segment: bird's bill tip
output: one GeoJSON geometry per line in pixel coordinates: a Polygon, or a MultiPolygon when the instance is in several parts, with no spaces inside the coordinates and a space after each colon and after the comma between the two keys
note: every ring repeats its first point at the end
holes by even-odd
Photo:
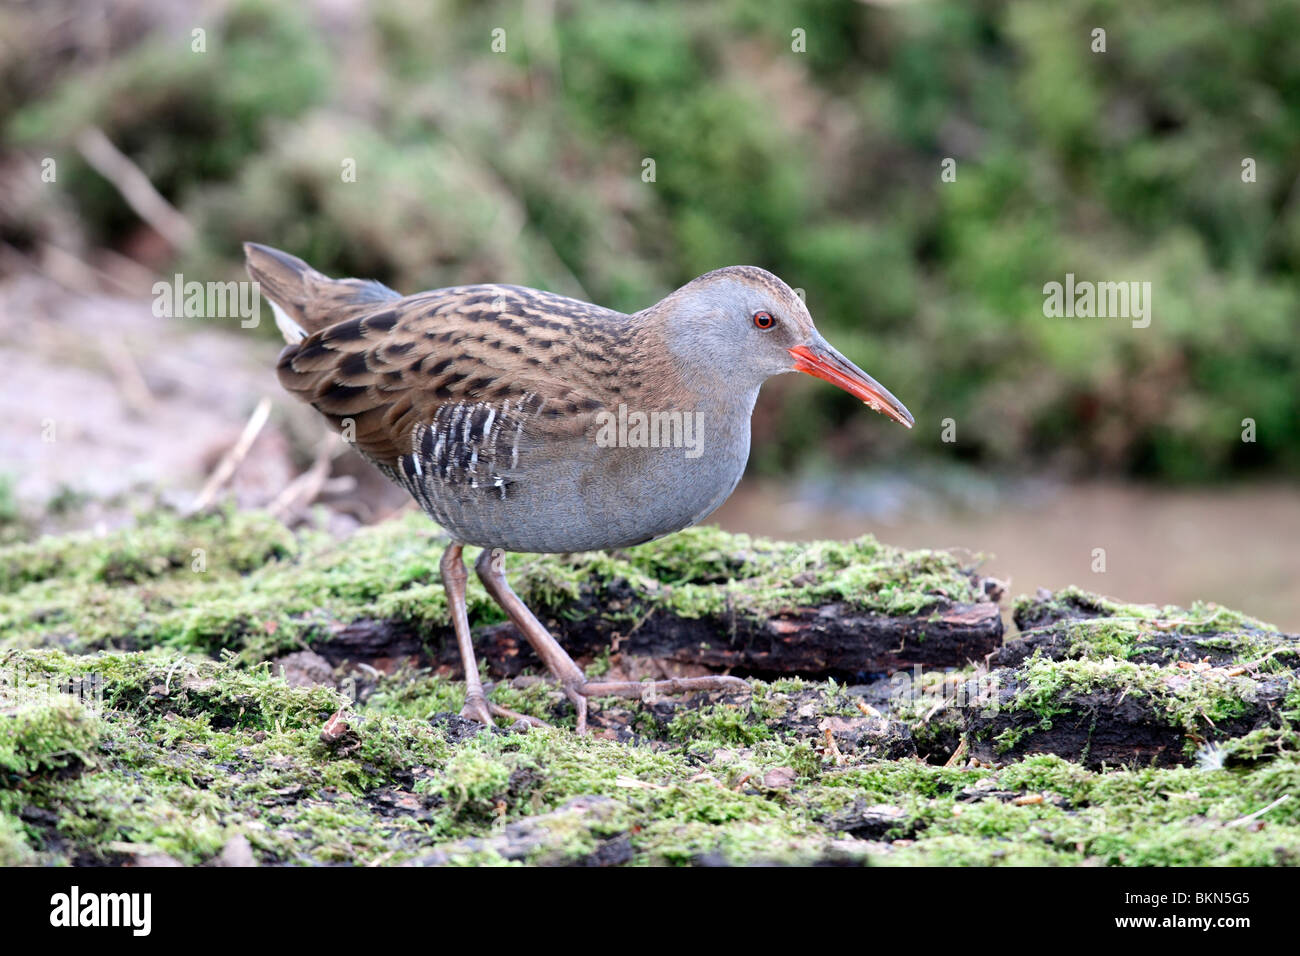
{"type": "Polygon", "coordinates": [[[824,380],[850,393],[879,413],[911,429],[914,424],[914,417],[903,404],[872,377],[857,367],[828,344],[820,342],[810,345],[798,345],[788,349],[795,361],[793,369],[824,380]]]}

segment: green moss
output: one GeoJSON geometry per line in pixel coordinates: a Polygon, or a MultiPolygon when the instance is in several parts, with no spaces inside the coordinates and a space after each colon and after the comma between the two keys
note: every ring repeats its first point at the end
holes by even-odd
{"type": "Polygon", "coordinates": [[[35,862],[36,856],[26,838],[24,828],[19,819],[0,811],[0,865],[5,867],[30,865],[35,862]]]}
{"type": "MultiPolygon", "coordinates": [[[[102,536],[78,535],[0,548],[0,646],[58,645],[75,650],[164,646],[213,655],[228,647],[250,664],[330,635],[335,623],[384,618],[417,630],[447,627],[446,606],[437,566],[445,538],[420,514],[359,531],[344,542],[314,531],[293,536],[275,520],[258,513],[222,513],[187,519],[165,514],[146,515],[139,526],[102,536]]],[[[636,622],[657,608],[684,617],[750,615],[760,618],[777,609],[837,600],[880,613],[913,613],[946,601],[973,601],[971,582],[951,556],[934,552],[902,552],[865,538],[847,544],[806,546],[775,543],[698,527],[625,552],[551,556],[511,555],[507,562],[515,590],[536,610],[563,618],[600,612],[607,620],[636,622]]],[[[503,615],[475,580],[468,597],[472,623],[498,622],[503,615]]]]}
{"type": "Polygon", "coordinates": [[[1147,700],[1153,711],[1190,734],[1196,734],[1219,722],[1228,720],[1245,712],[1254,695],[1255,681],[1243,676],[1231,676],[1220,671],[1189,672],[1153,664],[1141,664],[1109,658],[1100,660],[1084,659],[1050,660],[1034,656],[1015,673],[1022,688],[1012,702],[1012,708],[1030,710],[1041,718],[1040,727],[1049,728],[1053,717],[1068,712],[1077,697],[1099,691],[1115,691],[1147,700]]]}
{"type": "Polygon", "coordinates": [[[756,713],[752,705],[718,704],[696,710],[683,710],[673,718],[668,728],[668,736],[672,739],[711,750],[716,748],[737,745],[751,745],[772,735],[766,726],[756,718],[756,713]]]}
{"type": "MultiPolygon", "coordinates": [[[[1097,615],[1116,626],[1136,627],[1140,621],[1148,626],[1188,634],[1211,632],[1254,630],[1276,632],[1276,628],[1270,624],[1210,602],[1195,601],[1190,608],[1136,604],[1117,601],[1074,586],[1068,586],[1055,592],[1046,604],[1036,597],[1021,595],[1014,601],[1013,612],[1017,619],[1036,610],[1068,615],[1083,612],[1097,615]]],[[[1092,622],[1070,622],[1085,625],[1092,622]]]]}
{"type": "Polygon", "coordinates": [[[1125,659],[1136,653],[1145,637],[1150,634],[1149,626],[1141,619],[1113,618],[1108,617],[1070,622],[1066,627],[1066,633],[1069,639],[1069,655],[1073,657],[1096,659],[1116,658],[1125,659]]]}
{"type": "MultiPolygon", "coordinates": [[[[751,706],[681,708],[663,738],[635,745],[557,730],[473,735],[456,743],[448,731],[423,719],[429,710],[456,706],[453,684],[433,675],[406,673],[384,678],[347,716],[356,738],[347,746],[325,746],[319,728],[344,701],[331,690],[291,688],[265,670],[162,653],[108,654],[79,657],[48,651],[9,651],[3,665],[67,683],[98,673],[105,689],[95,737],[78,739],[87,759],[72,768],[30,775],[22,790],[0,789],[0,859],[23,862],[96,859],[114,863],[143,852],[163,852],[190,864],[211,859],[236,832],[245,836],[263,861],[385,863],[427,858],[436,849],[452,864],[579,861],[611,840],[626,840],[631,863],[685,864],[709,857],[735,863],[834,859],[889,864],[1103,863],[1152,865],[1295,862],[1300,851],[1300,808],[1279,805],[1261,832],[1225,826],[1300,786],[1300,760],[1290,736],[1241,739],[1242,768],[1090,771],[1056,757],[1032,756],[999,770],[932,766],[916,760],[880,760],[849,751],[838,762],[818,752],[817,719],[838,710],[846,696],[840,688],[794,681],[757,685],[751,706]],[[862,839],[847,834],[859,806],[894,807],[902,822],[885,835],[862,839]],[[810,730],[794,730],[783,698],[818,689],[810,730]],[[30,806],[52,809],[58,823],[33,828],[16,820],[30,806]],[[795,771],[776,789],[758,785],[777,766],[795,771]],[[565,808],[578,797],[605,800],[597,813],[565,808]],[[501,828],[527,823],[522,844],[501,828]]],[[[493,697],[544,710],[553,691],[536,685],[522,689],[497,687],[493,697]]]]}
{"type": "Polygon", "coordinates": [[[105,535],[86,533],[44,538],[29,544],[12,545],[0,550],[0,591],[14,591],[28,584],[57,578],[62,585],[88,583],[121,584],[143,582],[202,573],[249,572],[275,560],[288,557],[298,550],[294,536],[281,524],[264,513],[228,511],[184,520],[168,512],[146,512],[134,528],[105,535]]]}
{"type": "Polygon", "coordinates": [[[511,770],[501,761],[486,753],[466,747],[452,756],[442,767],[438,777],[428,781],[421,791],[441,796],[457,820],[475,820],[489,823],[495,816],[497,804],[504,798],[510,782],[511,770]]]}
{"type": "Polygon", "coordinates": [[[1300,732],[1294,729],[1296,722],[1295,716],[1291,715],[1286,727],[1265,727],[1215,745],[1214,760],[1201,761],[1201,764],[1219,767],[1254,764],[1280,755],[1300,753],[1300,732]]]}
{"type": "MultiPolygon", "coordinates": [[[[438,713],[459,711],[464,701],[464,683],[426,672],[415,672],[400,670],[393,674],[382,676],[367,698],[368,711],[426,720],[438,713]]],[[[509,705],[498,699],[503,706],[509,705]]]]}
{"type": "Polygon", "coordinates": [[[19,784],[32,775],[92,763],[99,732],[98,721],[77,698],[37,682],[28,683],[29,674],[17,674],[17,680],[0,685],[0,786],[19,784]]]}

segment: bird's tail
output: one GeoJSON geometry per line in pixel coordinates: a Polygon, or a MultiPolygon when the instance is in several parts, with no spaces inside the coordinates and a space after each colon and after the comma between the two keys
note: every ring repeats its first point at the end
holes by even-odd
{"type": "Polygon", "coordinates": [[[322,274],[297,257],[271,247],[250,242],[244,244],[247,272],[259,285],[261,293],[271,302],[277,325],[287,342],[295,344],[314,332],[341,321],[371,312],[383,303],[400,297],[398,293],[377,281],[352,279],[333,280],[322,274]]]}

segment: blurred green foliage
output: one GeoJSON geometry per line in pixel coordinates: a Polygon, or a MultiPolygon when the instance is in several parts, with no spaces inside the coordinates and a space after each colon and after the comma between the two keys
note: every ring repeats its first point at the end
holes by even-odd
{"type": "Polygon", "coordinates": [[[1207,479],[1254,469],[1300,471],[1300,6],[1292,0],[858,3],[851,0],[739,0],[703,5],[581,0],[552,4],[395,0],[310,6],[241,1],[193,16],[209,30],[207,53],[190,52],[190,22],[178,14],[100,58],[32,69],[41,44],[0,47],[0,74],[23,94],[0,99],[5,147],[67,162],[59,183],[90,243],[122,247],[138,224],[113,189],[81,165],[71,144],[79,128],[96,123],[200,229],[203,242],[166,267],[223,276],[236,274],[243,239],[284,246],[326,271],[375,277],[406,291],[481,279],[536,284],[632,311],[703,271],[740,261],[765,266],[802,290],[824,333],[907,402],[919,421],[912,435],[863,414],[851,399],[817,383],[778,379],[760,409],[757,465],[772,471],[832,458],[841,465],[880,455],[954,457],[987,465],[1207,479]],[[1043,285],[1070,272],[1083,280],[1152,282],[1153,323],[1043,316],[1043,285]],[[943,159],[956,159],[956,182],[940,181],[943,159]],[[956,422],[957,442],[939,440],[944,418],[956,422]],[[1257,442],[1242,442],[1242,419],[1256,421],[1257,442]],[[1257,182],[1242,182],[1243,158],[1256,161],[1257,182]],[[356,160],[357,182],[342,182],[341,163],[356,160]],[[1106,30],[1106,52],[1093,52],[1093,29],[1106,30]],[[642,181],[643,159],[654,159],[655,181],[642,181]],[[492,51],[495,29],[504,30],[505,51],[492,51]],[[807,51],[791,49],[801,29],[807,51]]]}

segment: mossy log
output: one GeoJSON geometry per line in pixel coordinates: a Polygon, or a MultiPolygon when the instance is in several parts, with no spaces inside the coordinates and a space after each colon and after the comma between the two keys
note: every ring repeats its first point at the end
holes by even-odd
{"type": "MultiPolygon", "coordinates": [[[[998,606],[990,602],[971,604],[938,603],[933,611],[920,615],[889,615],[862,611],[845,602],[787,609],[762,617],[736,612],[686,617],[664,608],[654,608],[630,629],[600,614],[600,597],[589,593],[574,606],[587,612],[578,618],[552,617],[546,623],[574,657],[590,657],[615,647],[622,654],[746,675],[824,677],[852,680],[916,666],[937,667],[960,666],[983,659],[1001,647],[1003,626],[998,606]]],[[[332,664],[348,662],[390,665],[401,659],[424,665],[434,663],[455,674],[460,664],[453,637],[445,628],[421,634],[400,621],[363,619],[345,625],[313,649],[332,664]]],[[[512,677],[539,666],[538,660],[513,624],[503,623],[480,628],[475,635],[476,650],[494,675],[512,677]]]]}
{"type": "MultiPolygon", "coordinates": [[[[446,540],[421,516],[363,530],[343,541],[310,531],[294,536],[272,519],[256,514],[219,514],[186,520],[155,514],[139,528],[101,538],[74,536],[0,550],[0,643],[53,644],[72,650],[164,646],[210,654],[231,650],[250,663],[309,646],[333,664],[349,661],[388,669],[403,663],[460,670],[436,564],[446,540]]],[[[845,543],[784,544],[699,527],[628,551],[558,556],[511,555],[507,569],[517,591],[576,658],[616,653],[751,675],[859,678],[914,666],[949,667],[979,660],[1000,647],[1004,626],[984,581],[946,552],[896,550],[867,537],[845,543]]],[[[469,590],[469,611],[479,653],[496,676],[513,676],[539,663],[475,580],[469,590]]]]}
{"type": "Polygon", "coordinates": [[[1280,633],[1263,623],[1213,605],[1196,605],[1190,610],[1121,604],[1073,588],[1019,602],[1013,615],[1021,634],[989,658],[993,670],[967,684],[962,702],[963,728],[972,754],[981,761],[1005,761],[1036,753],[1052,753],[1096,768],[1109,765],[1168,766],[1213,759],[1215,742],[1259,734],[1281,732],[1300,683],[1300,638],[1280,633]]]}

